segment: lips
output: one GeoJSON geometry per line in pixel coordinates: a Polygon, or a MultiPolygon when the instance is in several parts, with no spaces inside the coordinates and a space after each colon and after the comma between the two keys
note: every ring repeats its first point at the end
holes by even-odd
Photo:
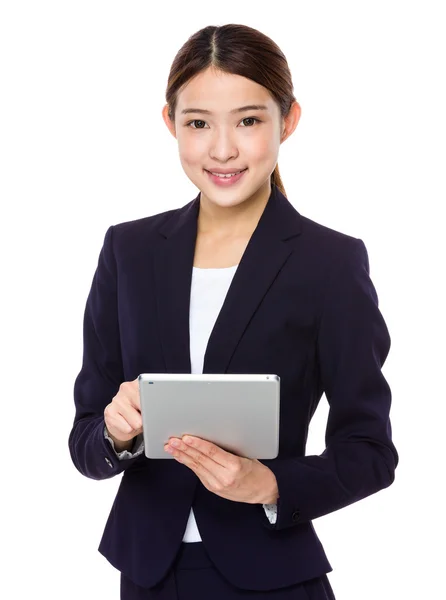
{"type": "Polygon", "coordinates": [[[207,172],[211,182],[218,187],[223,188],[231,187],[237,184],[243,178],[244,174],[248,169],[248,168],[242,170],[235,175],[228,176],[224,176],[213,175],[212,172],[205,170],[207,172]]]}
{"type": "Polygon", "coordinates": [[[247,170],[247,168],[244,169],[243,169],[227,172],[227,173],[216,171],[213,172],[205,169],[205,171],[206,171],[211,174],[216,173],[218,177],[218,175],[231,175],[234,173],[240,174],[241,173],[247,170]]]}

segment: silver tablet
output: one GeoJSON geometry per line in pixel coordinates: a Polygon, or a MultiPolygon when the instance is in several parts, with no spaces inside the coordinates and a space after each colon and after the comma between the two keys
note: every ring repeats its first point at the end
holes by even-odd
{"type": "Polygon", "coordinates": [[[148,458],[173,459],[171,455],[164,450],[164,446],[172,436],[180,438],[186,433],[205,439],[238,456],[260,459],[272,459],[278,456],[279,444],[280,378],[273,374],[164,374],[143,373],[138,377],[145,449],[145,454],[148,458]]]}

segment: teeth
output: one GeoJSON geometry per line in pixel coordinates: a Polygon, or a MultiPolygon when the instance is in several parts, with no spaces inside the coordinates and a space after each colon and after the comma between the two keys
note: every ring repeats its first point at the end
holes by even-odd
{"type": "Polygon", "coordinates": [[[230,174],[223,174],[215,173],[211,172],[212,174],[221,178],[229,178],[234,176],[242,172],[243,170],[230,174]]]}

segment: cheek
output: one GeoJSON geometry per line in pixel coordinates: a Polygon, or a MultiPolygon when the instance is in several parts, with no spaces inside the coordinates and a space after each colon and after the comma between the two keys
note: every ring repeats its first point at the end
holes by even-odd
{"type": "Polygon", "coordinates": [[[279,150],[279,146],[272,135],[264,135],[253,137],[244,144],[243,153],[250,157],[253,161],[262,162],[267,162],[271,160],[271,157],[276,157],[279,150]]]}
{"type": "Polygon", "coordinates": [[[198,136],[194,139],[193,137],[178,139],[178,149],[181,162],[183,166],[194,166],[203,164],[203,157],[206,155],[207,147],[204,139],[199,140],[198,136]]]}

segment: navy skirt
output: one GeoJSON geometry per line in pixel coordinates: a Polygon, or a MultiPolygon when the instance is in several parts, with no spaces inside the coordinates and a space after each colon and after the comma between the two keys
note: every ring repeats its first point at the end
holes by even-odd
{"type": "Polygon", "coordinates": [[[183,543],[173,565],[164,579],[152,588],[144,588],[137,585],[121,573],[120,588],[120,600],[248,600],[336,600],[328,579],[327,575],[275,590],[263,591],[254,591],[237,588],[227,581],[214,566],[205,550],[203,542],[183,543]]]}

